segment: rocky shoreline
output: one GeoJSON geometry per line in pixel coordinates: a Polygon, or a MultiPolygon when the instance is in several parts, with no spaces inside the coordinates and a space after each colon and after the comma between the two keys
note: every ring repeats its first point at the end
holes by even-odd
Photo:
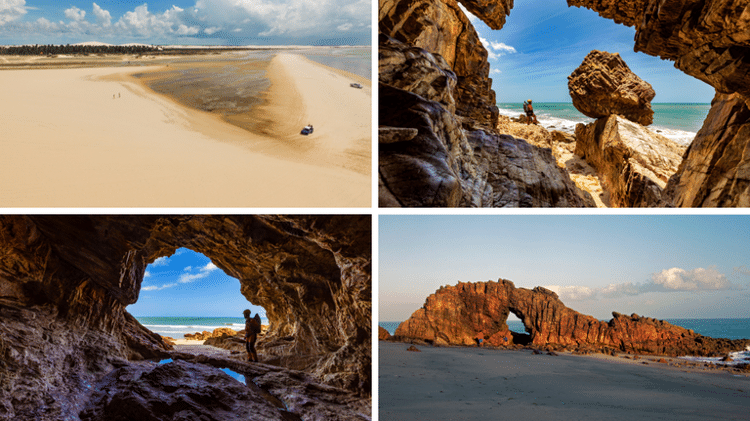
{"type": "MultiPolygon", "coordinates": [[[[603,17],[636,28],[635,50],[675,61],[677,68],[714,86],[717,92],[707,119],[688,150],[644,128],[625,123],[628,119],[641,126],[651,124],[653,89],[630,72],[617,54],[593,51],[568,80],[573,103],[580,111],[599,121],[576,129],[576,154],[595,170],[596,174],[555,164],[555,158],[532,140],[498,130],[499,119],[486,52],[474,28],[455,0],[382,0],[379,9],[379,204],[384,207],[582,207],[609,205],[613,207],[689,207],[750,206],[750,178],[746,175],[750,158],[741,152],[748,147],[749,137],[744,134],[750,124],[750,84],[745,77],[749,68],[747,43],[731,35],[748,30],[732,1],[710,8],[678,0],[659,2],[647,0],[622,9],[614,0],[599,2],[568,0],[568,5],[593,9],[603,17]],[[591,178],[596,178],[603,189],[600,193],[591,178]]],[[[462,0],[461,4],[493,29],[501,30],[513,4],[510,0],[489,4],[472,0],[462,0]]]]}

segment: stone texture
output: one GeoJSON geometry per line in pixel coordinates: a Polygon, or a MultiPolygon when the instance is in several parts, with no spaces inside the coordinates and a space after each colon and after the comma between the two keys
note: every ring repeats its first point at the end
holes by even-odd
{"type": "Polygon", "coordinates": [[[532,289],[518,288],[510,281],[501,279],[497,282],[460,283],[455,286],[444,286],[427,298],[423,307],[414,312],[408,320],[400,324],[395,333],[395,339],[403,341],[422,340],[436,344],[475,345],[477,337],[483,337],[490,346],[511,346],[523,342],[533,346],[560,349],[592,349],[599,350],[614,349],[627,352],[676,356],[687,355],[719,356],[731,351],[741,350],[750,344],[750,339],[740,340],[716,339],[703,336],[690,330],[651,318],[641,317],[635,314],[628,316],[613,312],[613,318],[608,322],[599,321],[593,317],[579,313],[565,306],[554,292],[541,287],[532,289]],[[510,333],[507,324],[507,318],[510,311],[523,321],[527,335],[510,333]]]}
{"type": "Polygon", "coordinates": [[[216,328],[213,332],[205,331],[201,332],[197,332],[193,334],[185,334],[184,337],[185,339],[196,340],[206,340],[210,338],[220,337],[225,336],[234,336],[239,333],[229,328],[216,328]]]}
{"type": "Polygon", "coordinates": [[[0,325],[0,419],[61,419],[75,414],[83,395],[97,378],[129,361],[163,357],[170,348],[160,337],[141,326],[124,308],[137,300],[146,265],[161,256],[170,255],[179,247],[186,247],[206,255],[227,274],[240,280],[242,294],[251,302],[264,307],[272,327],[256,346],[281,365],[305,371],[323,382],[368,396],[371,382],[371,216],[234,216],[0,216],[0,311],[3,315],[0,325]]]}
{"type": "Polygon", "coordinates": [[[427,100],[416,94],[380,83],[379,95],[379,114],[381,133],[387,133],[387,141],[379,144],[379,186],[381,206],[433,207],[576,206],[581,206],[585,203],[576,193],[575,186],[565,172],[557,166],[554,158],[549,150],[529,145],[526,141],[505,135],[496,135],[480,130],[464,130],[456,117],[437,102],[427,100]],[[406,129],[416,129],[417,134],[412,137],[413,132],[406,129]],[[400,138],[396,133],[404,133],[400,138]]]}
{"type": "MultiPolygon", "coordinates": [[[[379,33],[387,37],[379,37],[379,49],[386,50],[392,47],[382,41],[389,37],[409,46],[423,49],[435,56],[440,56],[457,78],[454,95],[456,106],[456,114],[462,117],[469,127],[483,127],[490,130],[497,124],[498,112],[489,72],[488,55],[471,23],[458,6],[455,0],[384,0],[379,2],[379,33]]],[[[468,3],[470,8],[479,7],[487,11],[501,10],[490,2],[484,0],[480,2],[468,3]]]]}
{"type": "Polygon", "coordinates": [[[686,148],[662,136],[651,132],[644,127],[618,116],[614,115],[607,118],[603,118],[587,125],[581,124],[576,125],[576,154],[584,159],[602,175],[605,188],[610,194],[610,207],[645,207],[660,206],[670,202],[663,191],[669,178],[676,172],[686,148]]]}
{"type": "Polygon", "coordinates": [[[129,421],[134,420],[154,421],[169,420],[237,420],[258,419],[283,421],[287,419],[278,408],[267,401],[263,396],[217,368],[183,361],[175,361],[161,365],[131,365],[112,371],[96,384],[90,400],[80,416],[81,421],[96,420],[129,421]]]}
{"type": "Polygon", "coordinates": [[[568,88],[573,104],[580,112],[589,117],[596,118],[607,117],[611,115],[620,115],[634,122],[647,126],[653,122],[653,111],[650,104],[656,94],[651,85],[641,79],[631,71],[619,54],[614,54],[593,50],[587,55],[582,63],[568,78],[568,88]]]}
{"type": "Polygon", "coordinates": [[[712,107],[702,127],[689,147],[677,172],[670,178],[667,188],[667,194],[674,205],[678,207],[750,207],[750,101],[738,94],[729,95],[717,93],[712,103],[712,107]]]}
{"type": "Polygon", "coordinates": [[[387,330],[382,327],[379,326],[378,331],[378,336],[379,340],[390,340],[392,336],[390,334],[387,330]]]}

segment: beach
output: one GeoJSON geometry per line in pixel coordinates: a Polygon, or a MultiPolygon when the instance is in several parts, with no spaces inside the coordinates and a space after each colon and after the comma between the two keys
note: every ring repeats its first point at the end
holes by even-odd
{"type": "Polygon", "coordinates": [[[0,104],[0,124],[3,128],[0,159],[0,206],[9,207],[368,207],[371,201],[370,152],[370,89],[338,88],[348,80],[343,74],[294,54],[283,53],[270,60],[279,71],[264,97],[267,106],[279,110],[275,115],[284,130],[274,138],[249,131],[228,122],[221,115],[189,107],[167,96],[158,94],[132,74],[163,71],[165,65],[155,62],[150,66],[97,67],[11,70],[0,71],[0,83],[3,87],[3,100],[0,104]],[[277,147],[279,136],[292,138],[319,152],[305,157],[304,151],[289,152],[289,148],[277,147]],[[309,122],[316,126],[312,137],[299,136],[299,130],[309,122]],[[295,92],[295,104],[288,104],[290,89],[295,92]],[[298,120],[306,122],[296,127],[291,123],[298,120]],[[349,152],[362,157],[351,160],[349,152]],[[365,137],[369,148],[361,147],[365,137]],[[325,154],[326,160],[315,159],[325,154]]]}
{"type": "Polygon", "coordinates": [[[416,346],[421,352],[406,351],[410,344],[379,341],[379,418],[393,420],[424,420],[431,419],[464,420],[488,418],[566,420],[636,419],[689,420],[721,419],[730,420],[747,419],[747,409],[750,405],[750,373],[739,374],[733,371],[671,365],[675,358],[659,362],[660,357],[641,357],[636,360],[600,355],[584,356],[562,353],[558,355],[534,354],[529,350],[508,351],[481,348],[416,346]]]}

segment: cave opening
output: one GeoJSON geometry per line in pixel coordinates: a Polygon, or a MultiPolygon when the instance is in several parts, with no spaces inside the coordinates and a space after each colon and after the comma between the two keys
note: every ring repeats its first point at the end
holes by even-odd
{"type": "Polygon", "coordinates": [[[506,323],[513,339],[513,343],[521,345],[527,345],[531,343],[532,337],[531,339],[530,329],[526,327],[522,317],[517,314],[512,310],[510,310],[507,318],[506,323]]]}
{"type": "Polygon", "coordinates": [[[241,293],[239,280],[226,274],[205,255],[185,247],[179,247],[171,255],[158,257],[146,267],[137,302],[128,306],[127,310],[145,327],[157,334],[177,340],[185,339],[184,335],[213,331],[218,328],[228,328],[239,332],[246,327],[242,311],[249,308],[253,316],[260,315],[262,325],[269,325],[266,311],[262,306],[251,303],[241,293]]]}

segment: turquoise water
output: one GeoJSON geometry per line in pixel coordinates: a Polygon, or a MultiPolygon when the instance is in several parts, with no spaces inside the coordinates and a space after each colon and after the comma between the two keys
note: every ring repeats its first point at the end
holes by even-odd
{"type": "MultiPolygon", "coordinates": [[[[710,109],[710,104],[681,104],[655,103],[651,106],[654,111],[654,123],[648,128],[682,144],[689,144],[702,125],[710,109]]],[[[567,132],[573,133],[577,123],[589,123],[595,120],[582,114],[570,103],[534,103],[535,113],[541,125],[549,129],[555,129],[567,132]]],[[[497,105],[500,110],[500,114],[511,117],[517,117],[523,113],[522,103],[498,103],[497,105]]]]}
{"type": "MultiPolygon", "coordinates": [[[[166,336],[178,339],[182,339],[186,333],[193,333],[205,331],[212,331],[218,328],[224,327],[239,331],[244,329],[245,325],[244,317],[142,317],[134,316],[138,321],[150,330],[162,336],[166,336]]],[[[268,324],[268,319],[261,317],[262,324],[268,324]]]]}
{"type": "MultiPolygon", "coordinates": [[[[671,324],[683,327],[687,329],[691,329],[702,335],[717,338],[740,339],[745,339],[750,338],[750,319],[663,319],[671,324]]],[[[508,324],[509,330],[519,333],[525,333],[523,325],[519,320],[509,320],[508,324]]],[[[387,330],[393,335],[396,329],[401,322],[379,322],[379,325],[387,330]]]]}

